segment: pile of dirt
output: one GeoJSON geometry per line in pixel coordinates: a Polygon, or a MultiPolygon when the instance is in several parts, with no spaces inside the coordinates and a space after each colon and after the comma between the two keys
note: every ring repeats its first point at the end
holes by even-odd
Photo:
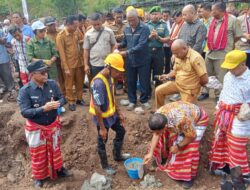
{"type": "MultiPolygon", "coordinates": [[[[73,112],[67,111],[62,118],[62,140],[61,147],[65,166],[74,176],[64,179],[59,179],[53,182],[49,180],[45,183],[45,189],[56,190],[76,190],[81,189],[83,183],[86,179],[90,179],[91,175],[95,172],[103,174],[100,164],[96,149],[97,134],[96,127],[93,125],[91,116],[88,113],[88,108],[77,107],[77,111],[73,112]]],[[[0,138],[0,190],[20,190],[33,189],[32,184],[30,162],[29,154],[23,127],[25,121],[20,114],[16,104],[0,104],[0,138]]],[[[147,121],[150,113],[145,113],[145,115],[137,115],[132,112],[127,112],[125,108],[122,108],[125,118],[125,124],[126,134],[124,144],[124,153],[129,153],[133,156],[142,158],[147,152],[148,146],[151,139],[152,135],[147,125],[147,121]]],[[[193,188],[198,190],[219,189],[219,184],[220,178],[208,175],[208,154],[210,147],[212,134],[211,125],[213,121],[213,113],[215,105],[211,99],[202,103],[203,107],[207,110],[210,117],[210,125],[207,130],[201,145],[201,156],[199,172],[193,188]]],[[[133,181],[128,176],[122,163],[113,162],[112,151],[112,140],[116,134],[111,130],[109,134],[109,139],[107,143],[107,149],[108,159],[111,165],[117,169],[117,173],[112,179],[112,188],[117,190],[136,189],[140,186],[140,180],[133,181]]],[[[179,184],[167,177],[166,173],[160,172],[150,172],[146,166],[145,171],[146,174],[151,174],[161,181],[163,185],[162,189],[173,189],[177,190],[181,188],[179,184]]]]}

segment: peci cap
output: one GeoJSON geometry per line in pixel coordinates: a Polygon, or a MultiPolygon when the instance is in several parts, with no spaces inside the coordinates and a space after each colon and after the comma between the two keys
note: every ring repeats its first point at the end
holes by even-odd
{"type": "Polygon", "coordinates": [[[225,57],[225,59],[221,66],[221,68],[228,69],[233,69],[237,67],[240,63],[245,62],[247,58],[247,54],[243,51],[239,50],[233,50],[229,52],[228,52],[225,57]]]}
{"type": "Polygon", "coordinates": [[[123,9],[119,7],[118,7],[114,9],[113,8],[113,13],[122,14],[123,13],[123,9]]]}

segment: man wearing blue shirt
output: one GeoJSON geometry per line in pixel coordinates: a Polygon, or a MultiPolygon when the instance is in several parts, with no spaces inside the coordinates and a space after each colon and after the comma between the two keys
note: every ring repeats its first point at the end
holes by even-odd
{"type": "MultiPolygon", "coordinates": [[[[13,24],[17,25],[21,30],[23,34],[23,35],[27,36],[31,38],[34,37],[34,33],[32,29],[29,25],[24,25],[22,17],[20,13],[13,13],[12,16],[12,20],[13,24]]],[[[9,33],[8,32],[7,39],[7,43],[10,43],[13,38],[13,36],[9,33]]]]}
{"type": "Polygon", "coordinates": [[[14,87],[14,82],[12,77],[10,64],[10,60],[6,47],[5,48],[6,43],[6,39],[4,37],[4,33],[0,28],[0,77],[3,82],[5,86],[5,92],[9,92],[10,94],[14,87]]]}
{"type": "Polygon", "coordinates": [[[130,111],[133,110],[136,104],[137,97],[136,94],[136,89],[138,77],[141,87],[141,92],[140,101],[146,109],[152,108],[148,102],[149,96],[150,87],[149,89],[150,83],[150,59],[148,45],[148,38],[150,34],[150,30],[149,30],[148,26],[139,20],[138,15],[136,9],[133,9],[127,12],[127,19],[129,24],[126,27],[124,31],[124,37],[123,41],[119,44],[119,48],[127,48],[127,51],[121,51],[120,54],[124,57],[126,57],[126,73],[128,88],[128,98],[130,103],[126,109],[130,111]]]}

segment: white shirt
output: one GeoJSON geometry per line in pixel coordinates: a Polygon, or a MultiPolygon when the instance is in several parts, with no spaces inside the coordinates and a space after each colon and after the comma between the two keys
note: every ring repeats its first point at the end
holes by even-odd
{"type": "MultiPolygon", "coordinates": [[[[220,95],[220,101],[222,101],[226,104],[227,104],[250,103],[250,70],[248,69],[240,76],[235,76],[229,72],[225,75],[224,80],[223,88],[220,95]]],[[[250,135],[250,120],[245,121],[241,121],[236,118],[238,117],[235,117],[232,125],[232,129],[231,131],[234,136],[241,137],[249,137],[250,135]]]]}
{"type": "Polygon", "coordinates": [[[229,72],[225,75],[224,79],[223,88],[221,92],[219,101],[223,101],[226,104],[231,104],[246,103],[250,103],[250,70],[248,69],[240,76],[235,76],[229,72]]]}

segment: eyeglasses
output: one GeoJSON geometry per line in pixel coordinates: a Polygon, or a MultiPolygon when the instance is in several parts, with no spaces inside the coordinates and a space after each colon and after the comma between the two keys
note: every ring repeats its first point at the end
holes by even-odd
{"type": "Polygon", "coordinates": [[[46,29],[42,29],[37,31],[40,33],[42,33],[46,32],[46,29]]]}

